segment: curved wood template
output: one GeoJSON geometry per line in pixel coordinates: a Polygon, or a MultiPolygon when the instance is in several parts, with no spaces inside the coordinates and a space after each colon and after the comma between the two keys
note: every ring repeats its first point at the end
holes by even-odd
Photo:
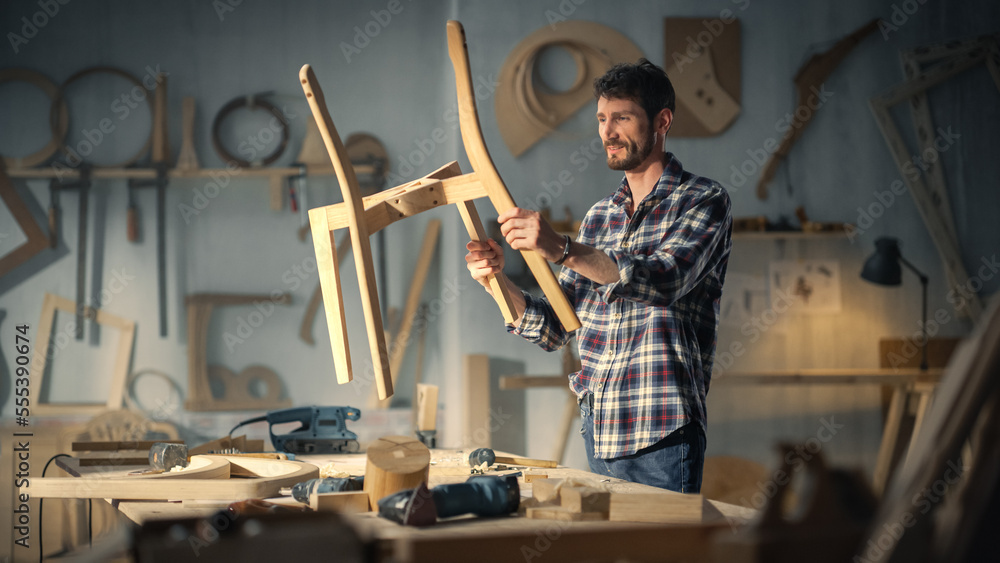
{"type": "Polygon", "coordinates": [[[776,173],[781,160],[785,158],[793,146],[815,114],[817,108],[811,108],[815,104],[809,104],[809,98],[815,97],[814,89],[819,89],[827,78],[846,56],[868,35],[878,29],[879,19],[874,19],[840,40],[829,50],[820,54],[814,54],[799,70],[794,78],[797,95],[797,108],[804,107],[813,109],[805,119],[799,119],[797,111],[793,110],[794,116],[790,128],[781,141],[780,145],[765,164],[756,188],[756,193],[759,199],[766,199],[768,195],[768,185],[776,173]]]}
{"type": "Polygon", "coordinates": [[[540,28],[520,41],[507,56],[501,68],[495,98],[495,106],[498,128],[505,143],[515,157],[521,155],[587,104],[593,101],[592,82],[616,62],[635,62],[643,53],[628,37],[609,27],[595,22],[576,20],[568,20],[540,28]],[[535,84],[535,69],[538,57],[547,47],[561,47],[570,53],[576,65],[576,77],[573,85],[563,91],[556,92],[542,84],[535,84]]]}
{"type": "MultiPolygon", "coordinates": [[[[501,213],[516,206],[493,163],[486,146],[480,128],[470,70],[464,30],[460,22],[451,19],[447,24],[448,46],[449,55],[455,72],[460,126],[464,147],[478,179],[483,185],[491,202],[497,211],[501,213]]],[[[566,331],[571,332],[580,327],[580,322],[550,267],[543,257],[534,251],[521,251],[522,255],[566,331]]]]}
{"type": "MultiPolygon", "coordinates": [[[[286,460],[267,460],[255,458],[239,458],[235,456],[193,456],[211,458],[212,468],[220,460],[228,471],[231,465],[237,465],[262,477],[246,479],[196,478],[175,477],[165,474],[153,476],[138,476],[130,478],[33,478],[29,486],[21,488],[21,492],[39,498],[109,498],[125,500],[241,500],[251,498],[266,498],[278,496],[281,488],[288,487],[305,480],[318,477],[319,471],[316,466],[308,463],[286,460]]],[[[206,474],[207,468],[202,468],[202,475],[206,474]]]]}

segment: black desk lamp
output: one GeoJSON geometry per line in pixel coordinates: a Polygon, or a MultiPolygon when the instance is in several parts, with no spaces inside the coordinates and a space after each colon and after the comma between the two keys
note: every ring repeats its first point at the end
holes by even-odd
{"type": "Polygon", "coordinates": [[[876,284],[888,286],[897,286],[901,284],[901,271],[900,262],[914,272],[919,278],[922,285],[923,295],[921,332],[923,337],[920,370],[928,370],[927,353],[927,344],[928,339],[926,331],[927,311],[928,277],[901,256],[897,238],[881,237],[875,241],[876,251],[864,264],[861,274],[863,279],[876,284]]]}

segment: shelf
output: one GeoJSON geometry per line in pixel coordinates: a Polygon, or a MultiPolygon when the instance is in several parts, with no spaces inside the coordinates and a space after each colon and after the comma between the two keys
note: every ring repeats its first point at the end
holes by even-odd
{"type": "Polygon", "coordinates": [[[845,231],[762,231],[760,232],[752,231],[733,232],[732,237],[735,240],[743,239],[748,240],[774,240],[793,239],[816,238],[836,239],[837,238],[847,238],[849,232],[845,231]]]}
{"type": "MultiPolygon", "coordinates": [[[[279,177],[298,176],[300,167],[263,167],[259,168],[203,168],[186,170],[172,169],[168,171],[168,178],[210,178],[217,177],[221,174],[244,177],[279,177]]],[[[91,172],[91,179],[156,179],[156,170],[152,168],[104,168],[94,167],[91,172]]],[[[51,178],[73,179],[79,177],[79,170],[47,168],[11,169],[5,171],[10,178],[44,179],[51,178]]],[[[334,167],[327,165],[306,165],[307,175],[316,176],[331,175],[335,174],[334,167]]],[[[355,174],[374,174],[376,168],[372,165],[354,165],[355,174]]]]}

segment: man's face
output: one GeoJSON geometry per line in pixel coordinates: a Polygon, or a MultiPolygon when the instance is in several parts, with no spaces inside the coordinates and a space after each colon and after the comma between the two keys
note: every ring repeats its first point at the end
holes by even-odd
{"type": "Polygon", "coordinates": [[[654,148],[655,137],[643,108],[633,100],[601,97],[598,101],[597,119],[599,126],[599,133],[605,148],[609,169],[627,171],[634,169],[649,158],[654,148]]]}

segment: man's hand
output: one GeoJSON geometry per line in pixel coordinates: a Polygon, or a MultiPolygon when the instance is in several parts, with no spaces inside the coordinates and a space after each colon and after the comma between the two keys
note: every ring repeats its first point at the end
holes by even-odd
{"type": "Polygon", "coordinates": [[[471,241],[467,243],[466,247],[469,252],[466,256],[467,268],[474,279],[486,288],[488,292],[493,295],[487,277],[491,275],[497,275],[502,272],[504,265],[503,252],[498,242],[491,239],[483,241],[471,241]]]}
{"type": "Polygon", "coordinates": [[[510,247],[517,250],[531,250],[535,251],[548,261],[556,261],[562,256],[565,239],[561,236],[535,211],[531,211],[515,207],[507,210],[499,216],[498,221],[501,226],[501,231],[510,247]]]}

